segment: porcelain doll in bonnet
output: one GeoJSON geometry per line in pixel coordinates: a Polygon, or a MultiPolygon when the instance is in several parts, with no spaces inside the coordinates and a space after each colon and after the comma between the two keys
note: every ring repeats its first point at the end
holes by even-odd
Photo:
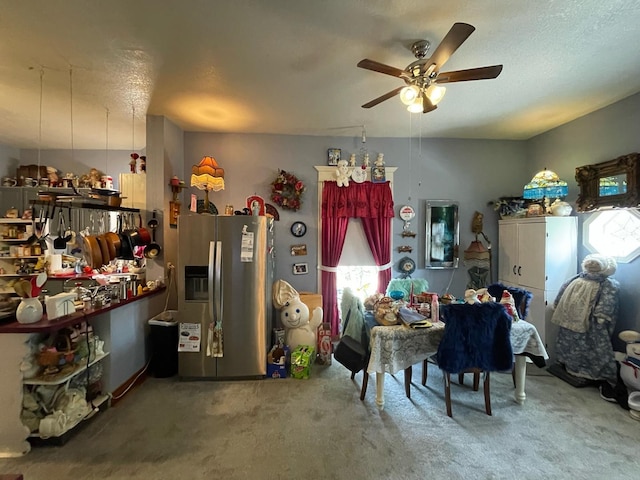
{"type": "Polygon", "coordinates": [[[273,303],[276,308],[281,310],[280,316],[282,324],[285,329],[285,342],[292,352],[299,345],[309,345],[315,347],[317,343],[316,337],[318,327],[321,325],[323,317],[323,311],[321,307],[316,307],[313,311],[313,315],[310,320],[309,313],[309,308],[301,300],[298,292],[287,282],[283,280],[276,280],[273,285],[273,303]]]}
{"type": "Polygon", "coordinates": [[[615,386],[617,379],[617,366],[611,340],[618,316],[619,308],[619,283],[611,277],[615,272],[617,265],[612,257],[596,254],[586,255],[582,263],[582,272],[566,281],[562,286],[555,300],[552,322],[559,326],[556,342],[557,360],[570,375],[596,381],[604,381],[615,386]]]}

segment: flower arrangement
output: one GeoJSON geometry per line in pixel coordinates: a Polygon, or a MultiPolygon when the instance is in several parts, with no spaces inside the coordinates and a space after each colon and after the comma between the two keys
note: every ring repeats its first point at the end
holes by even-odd
{"type": "Polygon", "coordinates": [[[290,210],[297,211],[302,205],[301,197],[305,189],[305,185],[296,176],[289,172],[280,169],[277,178],[271,183],[272,189],[271,200],[281,207],[290,210]]]}

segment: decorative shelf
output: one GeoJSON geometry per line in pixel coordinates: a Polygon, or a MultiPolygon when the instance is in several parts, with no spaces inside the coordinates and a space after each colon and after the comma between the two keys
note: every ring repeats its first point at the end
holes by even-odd
{"type": "Polygon", "coordinates": [[[42,377],[36,377],[28,379],[23,379],[23,384],[28,385],[60,385],[66,382],[72,378],[85,371],[89,367],[97,363],[109,355],[109,351],[105,353],[97,356],[93,361],[89,362],[89,364],[87,367],[86,361],[81,364],[77,365],[76,369],[68,374],[59,378],[52,380],[47,380],[42,377]]]}

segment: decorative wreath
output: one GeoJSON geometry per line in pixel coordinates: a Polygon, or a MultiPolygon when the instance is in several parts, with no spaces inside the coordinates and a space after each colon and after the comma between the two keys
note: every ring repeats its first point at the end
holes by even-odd
{"type": "Polygon", "coordinates": [[[271,183],[272,189],[271,200],[281,207],[285,209],[296,211],[301,207],[302,202],[301,197],[305,189],[305,185],[293,174],[280,169],[277,178],[271,183]]]}

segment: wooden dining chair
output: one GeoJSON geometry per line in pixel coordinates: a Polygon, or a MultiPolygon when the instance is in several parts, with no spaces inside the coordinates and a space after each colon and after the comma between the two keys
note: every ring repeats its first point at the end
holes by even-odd
{"type": "Polygon", "coordinates": [[[490,396],[490,371],[508,371],[512,369],[513,356],[510,338],[510,332],[512,320],[502,305],[492,302],[477,304],[453,304],[444,306],[441,312],[445,325],[444,335],[439,345],[436,357],[438,365],[443,372],[447,415],[452,417],[451,394],[451,374],[474,373],[474,390],[478,390],[480,374],[484,374],[483,388],[486,414],[492,416],[490,396]]]}

